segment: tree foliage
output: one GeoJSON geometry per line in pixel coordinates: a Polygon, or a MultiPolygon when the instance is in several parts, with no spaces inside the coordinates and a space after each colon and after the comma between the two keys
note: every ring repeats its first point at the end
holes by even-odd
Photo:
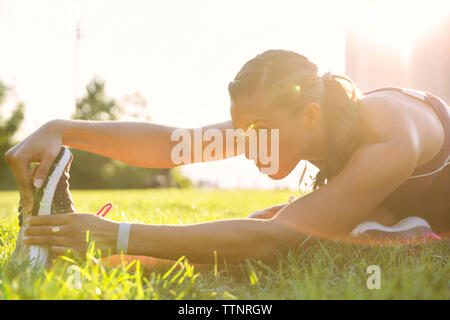
{"type": "Polygon", "coordinates": [[[14,144],[14,137],[20,128],[24,118],[24,104],[19,101],[12,101],[13,108],[9,115],[5,115],[3,108],[5,104],[11,100],[16,100],[11,97],[13,92],[12,88],[8,87],[0,80],[0,153],[2,156],[0,159],[0,190],[8,189],[12,189],[16,187],[15,181],[12,172],[4,160],[3,156],[9,148],[11,148],[14,144]]]}
{"type": "Polygon", "coordinates": [[[115,99],[107,97],[105,93],[105,82],[95,77],[86,87],[86,92],[85,96],[78,100],[76,104],[76,108],[75,112],[72,116],[73,119],[86,120],[117,120],[123,111],[116,101],[115,99]]]}
{"type": "MultiPolygon", "coordinates": [[[[71,170],[71,184],[74,188],[85,189],[115,189],[160,187],[177,186],[178,176],[172,177],[169,169],[154,169],[135,167],[125,164],[121,162],[83,151],[79,150],[72,150],[74,156],[74,160],[71,170]]],[[[107,96],[105,92],[105,83],[101,79],[95,78],[87,85],[85,95],[76,102],[76,110],[71,118],[79,120],[120,120],[126,118],[133,118],[149,120],[148,115],[143,117],[146,109],[146,101],[137,93],[126,97],[122,103],[113,98],[107,96]]]]}
{"type": "MultiPolygon", "coordinates": [[[[72,149],[74,159],[71,169],[71,187],[77,189],[119,189],[161,187],[189,187],[193,184],[177,170],[161,169],[154,169],[134,167],[118,161],[80,150],[72,149]]],[[[138,92],[126,96],[120,101],[107,96],[105,89],[105,81],[95,77],[86,87],[85,95],[78,100],[72,118],[79,120],[150,120],[145,99],[138,92]]],[[[15,101],[9,116],[3,116],[2,107],[10,100],[13,90],[0,81],[0,152],[2,156],[0,160],[0,189],[16,189],[16,184],[12,172],[4,160],[3,154],[18,141],[14,141],[14,136],[19,130],[24,118],[24,103],[15,101]]]]}

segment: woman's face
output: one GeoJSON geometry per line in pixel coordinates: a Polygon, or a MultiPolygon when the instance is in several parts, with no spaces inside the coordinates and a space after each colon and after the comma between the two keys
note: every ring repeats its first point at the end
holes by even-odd
{"type": "MultiPolygon", "coordinates": [[[[288,175],[296,166],[300,160],[309,160],[312,142],[318,142],[317,136],[321,134],[320,117],[320,106],[316,104],[311,104],[307,106],[301,111],[285,108],[283,106],[269,105],[263,95],[254,95],[236,98],[231,100],[231,108],[230,110],[233,124],[235,128],[244,130],[255,129],[258,134],[258,129],[268,129],[267,148],[263,143],[258,142],[258,154],[266,152],[274,160],[274,156],[270,154],[270,149],[278,153],[278,168],[277,172],[268,174],[271,179],[281,179],[288,175]],[[278,148],[272,148],[271,133],[271,129],[279,129],[279,139],[278,148]]],[[[256,166],[264,173],[264,167],[268,167],[268,165],[262,165],[259,155],[255,162],[256,166]]],[[[246,148],[246,157],[249,158],[248,148],[246,148]]]]}

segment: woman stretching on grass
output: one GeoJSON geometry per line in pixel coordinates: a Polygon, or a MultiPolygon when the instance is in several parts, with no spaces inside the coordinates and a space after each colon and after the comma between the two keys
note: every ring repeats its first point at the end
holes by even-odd
{"type": "MultiPolygon", "coordinates": [[[[314,191],[291,202],[253,213],[250,217],[184,225],[131,224],[129,234],[121,231],[123,250],[132,255],[142,255],[174,260],[184,255],[193,263],[212,263],[216,252],[220,262],[223,257],[229,262],[248,257],[270,260],[288,248],[297,246],[309,235],[329,239],[342,239],[364,221],[378,222],[355,231],[389,234],[431,231],[424,220],[417,218],[391,229],[378,225],[391,226],[408,216],[418,216],[428,221],[435,232],[442,234],[450,229],[450,168],[448,164],[450,152],[450,117],[448,107],[438,98],[422,92],[395,88],[384,88],[360,95],[348,79],[330,74],[318,75],[317,66],[303,56],[293,52],[281,50],[269,50],[247,62],[229,85],[231,121],[207,126],[202,129],[216,128],[225,134],[226,129],[279,129],[279,169],[269,177],[279,180],[289,174],[301,160],[308,160],[320,169],[315,179],[314,191]]],[[[178,142],[171,141],[172,132],[177,128],[148,123],[120,122],[98,122],[55,120],[47,123],[25,140],[7,152],[6,157],[17,179],[24,209],[29,212],[34,207],[33,186],[40,187],[62,145],[88,151],[119,160],[132,165],[154,168],[168,168],[176,166],[171,157],[172,150],[178,142]],[[31,180],[27,174],[30,162],[39,162],[40,166],[31,180]]],[[[115,253],[119,230],[119,223],[90,214],[60,214],[49,216],[37,216],[29,219],[23,243],[49,246],[52,252],[63,255],[68,248],[80,253],[86,250],[86,231],[90,230],[90,238],[96,242],[96,248],[115,253]]],[[[259,158],[255,162],[260,169],[264,167],[259,158]]]]}

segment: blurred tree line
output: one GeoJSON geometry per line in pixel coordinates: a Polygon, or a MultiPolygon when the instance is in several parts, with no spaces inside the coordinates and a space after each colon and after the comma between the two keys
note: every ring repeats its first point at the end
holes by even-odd
{"type": "MultiPolygon", "coordinates": [[[[74,160],[71,167],[70,180],[71,187],[75,189],[118,189],[141,188],[172,187],[192,187],[191,181],[182,175],[179,169],[153,169],[130,166],[122,162],[80,150],[72,149],[74,160]]],[[[95,78],[87,85],[85,95],[77,100],[75,110],[71,119],[82,120],[151,120],[147,113],[147,104],[144,98],[138,93],[126,96],[120,101],[107,96],[105,92],[105,81],[95,78]]],[[[17,132],[24,117],[23,111],[24,105],[19,101],[8,119],[2,119],[0,110],[0,151],[2,155],[14,144],[13,135],[17,132]]],[[[0,160],[0,189],[15,189],[15,184],[13,176],[2,156],[0,160]]],[[[0,81],[0,108],[6,99],[9,89],[0,81]]]]}
{"type": "Polygon", "coordinates": [[[3,108],[5,104],[14,94],[13,90],[5,85],[1,80],[0,82],[0,156],[0,190],[10,189],[14,189],[16,185],[12,172],[4,160],[4,155],[8,149],[14,145],[13,137],[19,129],[24,119],[24,104],[19,101],[13,101],[12,105],[12,109],[9,116],[5,115],[5,111],[3,108]]]}

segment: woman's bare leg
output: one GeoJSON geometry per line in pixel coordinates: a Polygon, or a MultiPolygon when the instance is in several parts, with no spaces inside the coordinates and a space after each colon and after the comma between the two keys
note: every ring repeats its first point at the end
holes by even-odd
{"type": "Polygon", "coordinates": [[[375,209],[372,213],[372,214],[368,216],[366,220],[369,221],[374,221],[379,223],[385,226],[391,226],[398,222],[398,218],[396,218],[392,211],[387,207],[383,205],[381,205],[375,209]]]}

